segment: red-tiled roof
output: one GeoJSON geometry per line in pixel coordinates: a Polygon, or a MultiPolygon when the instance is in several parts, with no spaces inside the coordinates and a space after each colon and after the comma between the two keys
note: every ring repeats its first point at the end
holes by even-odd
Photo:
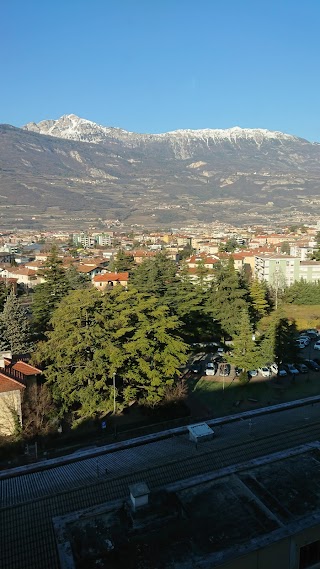
{"type": "Polygon", "coordinates": [[[0,393],[13,391],[25,389],[25,386],[21,383],[15,379],[9,377],[1,373],[0,374],[0,393]]]}
{"type": "Polygon", "coordinates": [[[37,275],[37,271],[23,267],[15,268],[14,267],[10,269],[10,273],[20,275],[34,276],[37,275]]]}
{"type": "Polygon", "coordinates": [[[20,361],[19,361],[13,365],[12,368],[17,371],[21,372],[22,374],[27,376],[32,375],[37,375],[42,373],[42,371],[35,367],[27,363],[20,361]]]}
{"type": "Polygon", "coordinates": [[[98,265],[79,265],[77,266],[76,267],[77,271],[80,272],[84,273],[88,273],[93,271],[99,267],[98,265]]]}
{"type": "Polygon", "coordinates": [[[98,282],[119,281],[128,281],[129,277],[129,273],[128,272],[125,272],[121,273],[106,273],[97,275],[93,278],[94,282],[98,282]]]}

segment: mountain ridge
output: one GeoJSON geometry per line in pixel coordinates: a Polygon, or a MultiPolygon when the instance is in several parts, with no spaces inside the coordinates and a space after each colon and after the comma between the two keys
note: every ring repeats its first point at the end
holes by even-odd
{"type": "Polygon", "coordinates": [[[62,126],[70,138],[61,136],[61,127],[52,135],[56,123],[47,121],[45,127],[50,134],[38,133],[38,125],[22,129],[0,124],[0,223],[37,224],[47,227],[51,223],[76,224],[79,228],[79,220],[119,219],[128,224],[140,224],[148,226],[178,226],[182,224],[208,222],[221,219],[238,223],[265,223],[282,220],[295,221],[299,218],[315,219],[320,213],[319,181],[320,177],[320,146],[291,135],[268,135],[257,139],[257,130],[249,129],[254,139],[248,136],[248,129],[234,128],[222,137],[215,143],[203,135],[204,130],[196,137],[190,136],[190,131],[174,131],[174,135],[141,135],[98,125],[72,115],[65,115],[62,126]]]}
{"type": "Polygon", "coordinates": [[[84,137],[81,140],[96,143],[100,143],[102,138],[86,140],[85,136],[89,134],[99,136],[113,136],[122,139],[130,138],[133,140],[157,140],[173,138],[197,138],[210,140],[214,143],[224,140],[236,143],[237,139],[253,140],[256,144],[260,144],[264,140],[297,140],[310,142],[305,139],[278,131],[272,131],[267,129],[255,128],[242,128],[237,126],[226,129],[214,129],[210,128],[200,129],[181,129],[160,133],[138,133],[126,130],[116,127],[104,126],[72,114],[62,116],[58,119],[50,119],[41,121],[38,123],[31,122],[23,126],[22,129],[37,132],[37,133],[75,140],[80,140],[79,135],[84,137]]]}

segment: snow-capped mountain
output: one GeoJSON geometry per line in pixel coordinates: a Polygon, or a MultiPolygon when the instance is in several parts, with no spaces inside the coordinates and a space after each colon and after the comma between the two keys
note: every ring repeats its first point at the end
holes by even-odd
{"type": "Polygon", "coordinates": [[[187,159],[193,157],[194,149],[205,146],[209,149],[222,144],[233,145],[240,145],[244,142],[250,142],[259,147],[266,142],[271,142],[282,144],[286,142],[303,141],[297,137],[280,132],[263,129],[252,129],[236,127],[225,129],[178,130],[157,134],[142,134],[131,132],[118,128],[102,126],[72,114],[63,116],[56,120],[47,120],[36,123],[28,123],[23,129],[41,134],[72,140],[97,144],[101,144],[105,142],[118,141],[127,147],[136,148],[167,145],[172,151],[176,159],[187,159]]]}
{"type": "Polygon", "coordinates": [[[102,126],[73,115],[65,115],[59,119],[30,123],[21,129],[6,125],[0,125],[0,183],[3,208],[0,212],[0,222],[14,226],[18,223],[44,216],[43,226],[47,226],[49,220],[65,220],[66,228],[73,217],[76,227],[81,226],[81,219],[120,219],[132,223],[171,227],[191,221],[210,221],[217,219],[233,223],[245,223],[279,219],[293,222],[311,215],[317,219],[320,214],[319,180],[320,176],[320,145],[285,133],[260,129],[245,129],[237,127],[226,129],[179,130],[158,134],[139,134],[116,128],[102,126]]]}

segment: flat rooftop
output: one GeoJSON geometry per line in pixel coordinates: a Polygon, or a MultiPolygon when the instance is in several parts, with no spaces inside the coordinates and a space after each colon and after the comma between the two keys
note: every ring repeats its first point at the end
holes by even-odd
{"type": "Polygon", "coordinates": [[[111,567],[115,569],[143,567],[150,569],[193,569],[199,562],[202,567],[214,567],[215,563],[229,560],[238,556],[243,546],[248,551],[259,548],[267,540],[275,541],[313,525],[317,513],[320,523],[320,446],[294,455],[290,455],[229,474],[221,473],[206,482],[188,481],[175,490],[170,487],[154,491],[146,508],[133,512],[128,499],[112,504],[99,505],[97,509],[83,510],[55,521],[56,534],[62,560],[61,569],[92,569],[97,567],[111,567]]]}
{"type": "MultiPolygon", "coordinates": [[[[232,481],[237,477],[237,483],[232,482],[235,493],[242,483],[255,497],[255,508],[259,508],[258,490],[250,486],[248,479],[243,479],[243,473],[258,467],[262,468],[262,461],[272,453],[281,453],[288,458],[298,445],[302,445],[303,451],[299,450],[300,460],[306,454],[308,467],[301,468],[301,489],[297,490],[298,494],[305,497],[300,507],[306,502],[306,513],[313,503],[318,508],[318,502],[312,494],[318,495],[318,471],[320,467],[317,453],[311,452],[310,448],[320,448],[320,441],[319,402],[253,417],[251,423],[245,416],[219,426],[214,424],[215,438],[197,445],[190,441],[186,432],[178,435],[174,433],[153,442],[138,444],[133,439],[129,448],[123,448],[121,442],[106,448],[96,457],[70,455],[70,463],[57,464],[54,460],[32,465],[34,472],[24,468],[0,472],[0,510],[1,530],[0,535],[1,569],[61,569],[53,520],[81,512],[87,517],[88,508],[104,508],[112,501],[125,502],[129,496],[129,485],[141,482],[147,483],[151,491],[150,501],[159,490],[175,494],[175,499],[189,516],[189,500],[192,494],[179,494],[192,487],[201,489],[201,484],[211,483],[228,475],[232,481]]],[[[263,481],[264,493],[263,512],[267,506],[268,485],[271,475],[265,481],[263,471],[259,470],[262,476],[254,475],[257,482],[263,481]]],[[[276,500],[275,492],[281,490],[279,473],[269,485],[276,500]]],[[[272,521],[276,516],[276,525],[281,527],[282,517],[275,510],[272,501],[272,521]]],[[[295,523],[293,508],[287,499],[285,508],[290,512],[289,523],[295,523]]],[[[272,471],[281,459],[272,455],[272,471]]],[[[61,524],[65,527],[72,522],[64,520],[61,524]]],[[[266,534],[258,534],[255,538],[262,539],[266,534]]],[[[294,487],[295,480],[286,484],[294,487]]],[[[285,466],[290,473],[292,467],[285,466]]],[[[211,555],[220,554],[212,550],[211,555]]],[[[268,467],[264,460],[263,469],[268,467]]],[[[297,465],[294,471],[298,474],[297,465]]]]}

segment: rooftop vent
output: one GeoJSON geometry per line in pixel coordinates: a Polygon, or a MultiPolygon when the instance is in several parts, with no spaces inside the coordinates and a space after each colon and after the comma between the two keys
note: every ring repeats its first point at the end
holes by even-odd
{"type": "Polygon", "coordinates": [[[198,423],[200,424],[196,424],[188,426],[189,436],[189,440],[190,440],[196,443],[204,441],[211,440],[214,436],[214,430],[209,427],[206,423],[198,423]]]}
{"type": "Polygon", "coordinates": [[[134,511],[140,508],[148,505],[150,491],[148,485],[144,482],[139,482],[129,486],[131,504],[134,511]]]}

